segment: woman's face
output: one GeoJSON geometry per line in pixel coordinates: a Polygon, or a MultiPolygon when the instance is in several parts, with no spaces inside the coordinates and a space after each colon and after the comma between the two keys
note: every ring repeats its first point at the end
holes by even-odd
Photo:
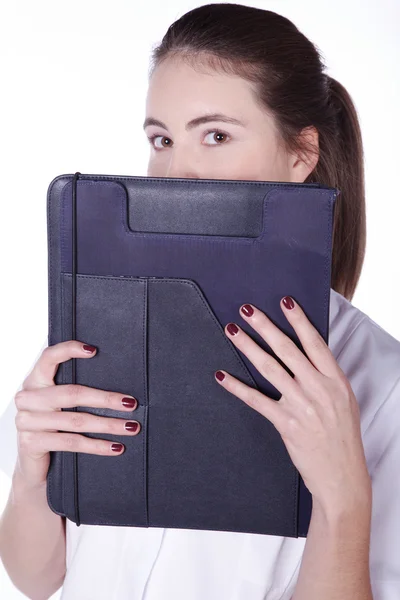
{"type": "MultiPolygon", "coordinates": [[[[144,125],[147,138],[157,135],[150,144],[150,153],[147,176],[156,177],[223,179],[303,182],[315,166],[316,158],[308,156],[308,165],[298,156],[287,153],[278,143],[279,139],[272,117],[257,104],[251,84],[242,78],[210,71],[206,73],[198,72],[181,60],[169,58],[157,67],[150,78],[146,104],[146,119],[144,125]],[[224,118],[234,119],[239,122],[225,122],[224,118]],[[204,119],[205,115],[215,115],[210,119],[204,119]]],[[[307,133],[312,142],[317,143],[317,133],[315,128],[307,133]]]]}

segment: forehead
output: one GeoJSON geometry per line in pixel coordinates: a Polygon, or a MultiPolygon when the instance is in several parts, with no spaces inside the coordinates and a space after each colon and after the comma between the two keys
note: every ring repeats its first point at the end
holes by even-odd
{"type": "Polygon", "coordinates": [[[250,82],[236,75],[231,75],[214,70],[206,65],[194,66],[179,58],[168,58],[156,67],[149,80],[147,96],[147,106],[157,108],[165,102],[178,104],[181,106],[189,102],[199,104],[205,102],[209,105],[213,103],[216,112],[226,110],[227,104],[237,112],[236,116],[241,113],[243,118],[249,102],[255,102],[254,91],[250,82]],[[223,105],[218,107],[219,102],[223,105]]]}

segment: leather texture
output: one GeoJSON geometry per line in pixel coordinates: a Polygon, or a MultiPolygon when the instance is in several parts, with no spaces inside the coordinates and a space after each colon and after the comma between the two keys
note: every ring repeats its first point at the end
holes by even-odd
{"type": "MultiPolygon", "coordinates": [[[[267,343],[239,315],[240,304],[252,303],[264,312],[303,351],[299,340],[278,305],[282,296],[293,295],[328,344],[333,211],[339,190],[318,184],[275,182],[185,179],[83,174],[76,183],[77,208],[76,338],[97,346],[97,355],[89,360],[76,359],[76,384],[129,394],[137,398],[139,406],[131,416],[142,424],[140,433],[131,437],[87,432],[81,435],[125,443],[125,451],[119,457],[77,453],[78,489],[74,487],[73,452],[52,452],[47,484],[47,500],[52,511],[75,521],[74,503],[77,492],[81,524],[222,530],[294,537],[307,536],[313,500],[273,423],[215,382],[214,373],[220,368],[279,402],[280,392],[265,379],[223,332],[228,321],[236,322],[266,351],[276,357],[267,343]]],[[[47,195],[49,298],[49,346],[72,337],[72,175],[59,175],[50,183],[47,195]]],[[[78,406],[78,411],[128,420],[127,412],[78,406]]],[[[56,384],[72,383],[72,361],[61,363],[55,377],[56,384]]]]}

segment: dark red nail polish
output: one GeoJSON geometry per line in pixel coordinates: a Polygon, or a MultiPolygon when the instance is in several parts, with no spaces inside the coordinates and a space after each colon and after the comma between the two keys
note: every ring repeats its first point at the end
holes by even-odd
{"type": "Polygon", "coordinates": [[[123,444],[117,443],[113,443],[111,446],[112,451],[116,452],[120,452],[122,450],[123,446],[123,444]]]}
{"type": "Polygon", "coordinates": [[[225,377],[225,374],[222,372],[218,370],[219,371],[216,371],[215,375],[216,377],[219,381],[223,381],[225,377]]]}
{"type": "Polygon", "coordinates": [[[138,430],[139,426],[140,425],[136,422],[126,422],[125,425],[125,429],[128,431],[135,432],[138,430]]]}
{"type": "Polygon", "coordinates": [[[249,317],[253,315],[254,313],[254,311],[251,305],[247,304],[246,304],[241,307],[241,312],[247,316],[249,317]]]}
{"type": "Polygon", "coordinates": [[[126,397],[125,396],[122,400],[122,405],[125,407],[132,409],[137,406],[137,400],[132,398],[126,397]]]}
{"type": "Polygon", "coordinates": [[[237,334],[239,330],[237,326],[233,323],[229,323],[227,326],[227,329],[231,335],[233,335],[237,334]]]}
{"type": "Polygon", "coordinates": [[[295,305],[293,299],[289,296],[285,296],[282,301],[284,305],[287,309],[293,309],[295,305]]]}
{"type": "Polygon", "coordinates": [[[94,352],[96,348],[94,346],[86,344],[83,345],[83,350],[87,352],[91,352],[90,353],[94,352]]]}

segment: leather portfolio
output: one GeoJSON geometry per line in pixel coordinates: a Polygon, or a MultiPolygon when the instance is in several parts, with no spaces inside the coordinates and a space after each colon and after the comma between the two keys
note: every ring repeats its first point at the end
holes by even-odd
{"type": "Polygon", "coordinates": [[[181,528],[255,533],[293,537],[307,537],[313,498],[293,463],[277,428],[265,417],[217,383],[214,374],[219,368],[278,402],[281,394],[230,341],[224,331],[227,322],[236,322],[260,347],[276,358],[268,344],[239,314],[240,305],[250,302],[265,313],[305,353],[296,334],[280,308],[280,299],[289,294],[300,304],[310,321],[328,344],[333,221],[335,201],[340,190],[320,184],[242,180],[202,179],[76,174],[55,176],[47,189],[49,346],[72,338],[96,346],[97,352],[91,359],[73,359],[60,363],[54,380],[56,384],[77,384],[134,396],[139,404],[134,412],[80,406],[61,410],[84,411],[98,416],[138,420],[142,429],[134,436],[87,432],[80,435],[123,443],[126,448],[121,455],[109,456],[70,451],[52,451],[47,480],[47,500],[52,510],[78,524],[181,528]]]}

